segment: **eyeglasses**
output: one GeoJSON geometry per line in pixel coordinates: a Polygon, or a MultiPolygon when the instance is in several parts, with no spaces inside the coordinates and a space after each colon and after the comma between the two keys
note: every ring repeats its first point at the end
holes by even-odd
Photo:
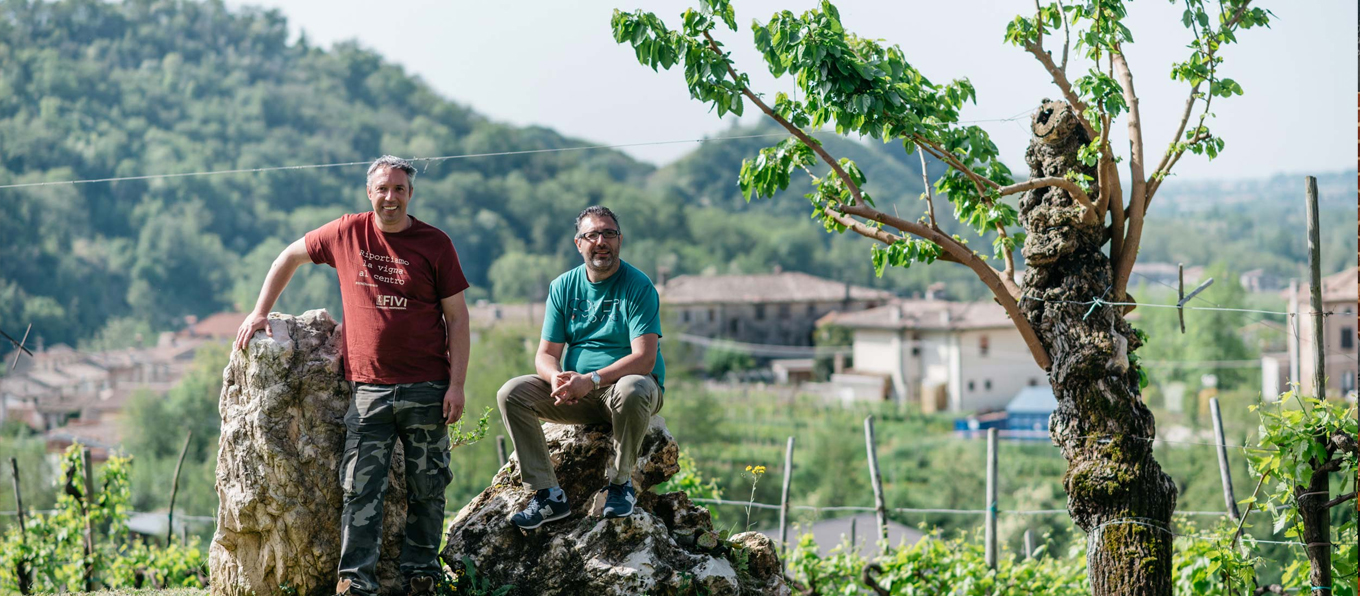
{"type": "Polygon", "coordinates": [[[584,239],[590,242],[594,242],[598,240],[602,237],[607,240],[615,239],[621,236],[621,232],[613,229],[606,229],[576,234],[576,239],[584,239]]]}

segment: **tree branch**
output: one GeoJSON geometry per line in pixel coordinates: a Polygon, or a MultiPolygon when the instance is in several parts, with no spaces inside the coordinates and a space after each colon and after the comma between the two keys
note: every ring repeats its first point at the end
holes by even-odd
{"type": "MultiPolygon", "coordinates": [[[[828,216],[848,229],[860,235],[887,245],[891,245],[901,241],[903,237],[892,234],[882,229],[866,225],[842,213],[848,206],[839,206],[840,212],[837,208],[823,209],[828,216]]],[[[938,260],[959,263],[961,262],[955,255],[948,252],[943,252],[938,260]]]]}
{"type": "Polygon", "coordinates": [[[1065,36],[1062,57],[1062,61],[1059,69],[1061,73],[1065,74],[1068,61],[1068,54],[1070,46],[1070,30],[1068,20],[1066,17],[1065,7],[1063,5],[1062,0],[1057,0],[1063,24],[1065,36]]]}
{"type": "MultiPolygon", "coordinates": [[[[741,86],[741,93],[761,110],[807,146],[827,164],[846,186],[855,200],[853,205],[842,203],[836,208],[843,213],[871,219],[936,243],[947,253],[974,271],[989,288],[1017,327],[1039,366],[1047,371],[1051,366],[1051,360],[1037,334],[1020,312],[1017,300],[1020,293],[1013,279],[1002,280],[1001,275],[964,244],[926,225],[890,216],[864,205],[860,189],[839,164],[822,146],[797,127],[775,112],[745,85],[741,85],[740,77],[729,63],[727,69],[730,77],[741,86]]],[[[705,31],[704,35],[712,51],[721,55],[721,50],[709,32],[705,31]]],[[[863,232],[854,226],[859,222],[836,220],[859,233],[863,232]]],[[[998,186],[989,180],[981,178],[993,187],[998,186]]],[[[978,177],[973,173],[976,183],[978,177]]]]}
{"type": "Polygon", "coordinates": [[[1111,250],[1110,255],[1111,261],[1117,266],[1123,254],[1123,241],[1125,233],[1125,224],[1124,203],[1122,195],[1122,183],[1118,176],[1117,166],[1113,162],[1109,162],[1106,166],[1109,178],[1110,197],[1109,201],[1111,250]]]}
{"type": "Polygon", "coordinates": [[[1082,206],[1083,210],[1082,222],[1088,224],[1097,223],[1096,208],[1085,191],[1073,181],[1059,177],[1045,177],[1032,179],[1020,183],[998,188],[999,195],[1005,196],[1043,187],[1056,187],[1066,191],[1082,206]]]}
{"type": "MultiPolygon", "coordinates": [[[[1013,248],[1006,247],[1003,243],[1003,258],[1005,264],[1001,275],[1006,286],[1011,291],[1014,296],[1020,296],[1020,291],[1018,285],[1014,283],[1015,271],[1015,262],[1013,248]]],[[[1000,238],[1006,239],[1010,237],[1002,224],[998,220],[995,227],[1000,238]]]]}
{"type": "Polygon", "coordinates": [[[1111,245],[1110,254],[1111,262],[1117,266],[1122,250],[1125,228],[1125,219],[1122,192],[1122,184],[1118,175],[1118,168],[1112,158],[1112,152],[1108,140],[1108,133],[1112,125],[1112,120],[1106,113],[1102,118],[1102,152],[1100,165],[1104,168],[1098,172],[1102,188],[1102,196],[1099,200],[1105,205],[1100,218],[1104,222],[1104,212],[1108,212],[1110,216],[1109,236],[1111,245]]]}
{"type": "Polygon", "coordinates": [[[1146,209],[1146,179],[1144,173],[1144,157],[1139,102],[1134,89],[1132,76],[1122,51],[1116,46],[1113,51],[1115,71],[1123,92],[1124,99],[1129,111],[1128,122],[1130,149],[1130,166],[1131,188],[1128,207],[1125,214],[1128,218],[1128,227],[1123,242],[1120,259],[1115,270],[1114,297],[1119,300],[1123,299],[1133,265],[1136,260],[1146,209]]]}
{"type": "Polygon", "coordinates": [[[833,208],[839,212],[860,217],[886,225],[935,243],[941,246],[945,251],[944,255],[952,255],[957,262],[962,262],[969,259],[972,255],[971,251],[942,232],[937,230],[933,230],[923,224],[902,219],[863,205],[850,205],[842,203],[833,208]],[[951,246],[956,246],[964,250],[951,250],[951,246]]]}
{"type": "MultiPolygon", "coordinates": [[[[861,190],[840,165],[822,146],[797,127],[775,112],[745,85],[741,85],[742,94],[768,116],[774,120],[808,147],[821,159],[828,164],[836,175],[846,186],[857,204],[862,202],[862,194],[861,190]]],[[[717,54],[722,55],[720,48],[709,32],[705,31],[704,35],[709,44],[709,48],[717,54]]],[[[727,68],[729,75],[735,83],[741,84],[740,77],[729,63],[727,68]]]]}
{"type": "Polygon", "coordinates": [[[1101,118],[1100,155],[1097,166],[1097,172],[1099,195],[1095,203],[1096,219],[1102,222],[1108,210],[1111,197],[1111,183],[1109,179],[1111,175],[1117,177],[1117,170],[1112,171],[1109,166],[1113,165],[1112,152],[1109,147],[1108,140],[1108,135],[1111,123],[1108,115],[1102,114],[1101,118]]]}
{"type": "MultiPolygon", "coordinates": [[[[917,135],[913,137],[918,146],[924,150],[927,146],[931,148],[931,154],[944,161],[950,166],[968,176],[974,185],[981,201],[990,207],[995,203],[988,197],[984,187],[995,189],[1001,188],[998,183],[979,175],[960,161],[952,153],[935,143],[917,135]]],[[[1013,249],[1007,248],[1003,250],[1003,258],[1006,264],[1002,274],[1006,287],[1012,291],[1014,296],[1019,296],[1019,288],[1014,282],[1015,261],[1013,249]]],[[[995,228],[1000,238],[1010,238],[1003,225],[996,223],[995,228]]]]}
{"type": "MultiPolygon", "coordinates": [[[[911,139],[920,146],[929,149],[931,154],[951,167],[969,177],[975,185],[999,188],[998,184],[978,174],[958,160],[955,155],[935,142],[915,134],[911,139]]],[[[979,192],[983,201],[987,200],[983,191],[980,187],[979,192]]]]}
{"type": "Polygon", "coordinates": [[[1064,69],[1060,69],[1054,63],[1051,56],[1037,44],[1027,44],[1023,47],[1037,58],[1049,73],[1055,83],[1063,94],[1064,98],[1072,108],[1079,122],[1090,138],[1095,136],[1094,129],[1084,115],[1087,106],[1078,98],[1066,76],[1064,69]]]}
{"type": "Polygon", "coordinates": [[[1149,190],[1149,195],[1154,193],[1161,179],[1165,178],[1171,167],[1184,150],[1177,151],[1176,148],[1180,139],[1191,116],[1201,82],[1196,82],[1192,87],[1185,103],[1180,121],[1166,152],[1157,166],[1154,170],[1152,186],[1149,190]]]}
{"type": "MultiPolygon", "coordinates": [[[[959,258],[960,262],[974,271],[978,276],[992,291],[996,300],[1003,308],[1021,334],[1040,368],[1047,370],[1051,367],[1051,360],[1033,328],[1020,312],[1018,301],[1020,290],[1012,278],[1005,278],[964,245],[958,242],[942,243],[938,242],[947,253],[952,253],[959,258]]],[[[842,212],[866,218],[887,225],[904,229],[898,226],[917,227],[925,227],[919,224],[891,216],[861,205],[848,205],[842,204],[839,208],[842,212]]],[[[930,236],[918,235],[928,240],[937,241],[930,236]]],[[[937,232],[940,237],[945,235],[941,232],[937,232]]]]}
{"type": "Polygon", "coordinates": [[[1324,510],[1332,508],[1345,503],[1356,498],[1356,492],[1352,490],[1352,492],[1339,496],[1323,504],[1323,508],[1324,510]]]}
{"type": "Polygon", "coordinates": [[[1037,34],[1035,44],[1042,48],[1044,31],[1042,16],[1042,8],[1039,0],[1034,0],[1034,4],[1036,12],[1036,17],[1035,21],[1037,34]]]}
{"type": "MultiPolygon", "coordinates": [[[[1161,184],[1165,178],[1155,178],[1148,183],[1148,198],[1149,204],[1153,194],[1159,189],[1161,184]]],[[[1184,151],[1178,151],[1172,158],[1170,163],[1166,165],[1165,172],[1169,172],[1184,154],[1184,151]]],[[[1192,145],[1209,138],[1211,135],[1204,133],[1200,133],[1188,141],[1186,145],[1192,145]]],[[[1147,207],[1148,203],[1145,203],[1145,212],[1147,207]]]]}
{"type": "MultiPolygon", "coordinates": [[[[1192,86],[1188,97],[1176,132],[1166,153],[1153,173],[1152,179],[1149,183],[1145,205],[1145,209],[1149,206],[1152,198],[1160,187],[1161,183],[1168,175],[1187,147],[1209,137],[1201,133],[1177,150],[1178,141],[1182,136],[1192,112],[1202,80],[1192,86]]],[[[1252,1],[1246,0],[1224,24],[1219,33],[1231,31],[1238,23],[1252,1]]],[[[1216,49],[1215,45],[1209,45],[1207,53],[1211,70],[1209,79],[1212,83],[1216,68],[1213,60],[1216,49]]],[[[1197,128],[1202,128],[1212,100],[1212,94],[1205,98],[1205,105],[1197,128]]]]}
{"type": "Polygon", "coordinates": [[[931,223],[931,227],[937,230],[939,229],[933,203],[933,195],[931,192],[931,186],[928,178],[927,165],[925,158],[925,149],[918,143],[916,143],[920,159],[924,193],[925,193],[927,202],[929,219],[931,223]]]}
{"type": "Polygon", "coordinates": [[[1315,468],[1314,471],[1315,474],[1325,474],[1340,471],[1342,463],[1340,459],[1332,458],[1329,456],[1328,460],[1315,468]]]}

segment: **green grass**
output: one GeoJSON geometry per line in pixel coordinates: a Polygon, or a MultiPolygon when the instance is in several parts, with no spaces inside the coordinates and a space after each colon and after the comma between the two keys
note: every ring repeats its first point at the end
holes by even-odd
{"type": "Polygon", "coordinates": [[[83,594],[94,596],[120,596],[143,595],[172,596],[205,596],[209,593],[207,589],[183,588],[177,588],[175,589],[156,590],[154,589],[124,589],[74,593],[77,596],[83,594]]]}

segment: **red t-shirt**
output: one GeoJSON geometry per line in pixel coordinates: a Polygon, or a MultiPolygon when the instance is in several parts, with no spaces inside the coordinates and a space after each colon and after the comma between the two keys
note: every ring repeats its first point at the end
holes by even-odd
{"type": "Polygon", "coordinates": [[[342,347],[346,378],[359,383],[390,384],[449,380],[446,330],[440,300],[455,295],[468,287],[453,244],[445,232],[412,218],[408,229],[394,233],[382,232],[375,223],[373,212],[345,215],[305,235],[306,250],[314,263],[327,263],[338,270],[343,306],[342,347]]]}

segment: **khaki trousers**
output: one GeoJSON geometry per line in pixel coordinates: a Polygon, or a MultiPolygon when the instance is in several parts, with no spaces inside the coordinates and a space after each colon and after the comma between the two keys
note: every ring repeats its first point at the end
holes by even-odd
{"type": "Polygon", "coordinates": [[[500,411],[518,456],[523,484],[532,491],[559,486],[548,451],[540,421],[570,424],[611,424],[615,450],[612,483],[621,484],[629,479],[651,417],[661,409],[663,401],[661,389],[651,376],[627,375],[611,386],[602,387],[569,405],[554,405],[550,384],[536,375],[527,375],[508,380],[496,395],[500,411]]]}

